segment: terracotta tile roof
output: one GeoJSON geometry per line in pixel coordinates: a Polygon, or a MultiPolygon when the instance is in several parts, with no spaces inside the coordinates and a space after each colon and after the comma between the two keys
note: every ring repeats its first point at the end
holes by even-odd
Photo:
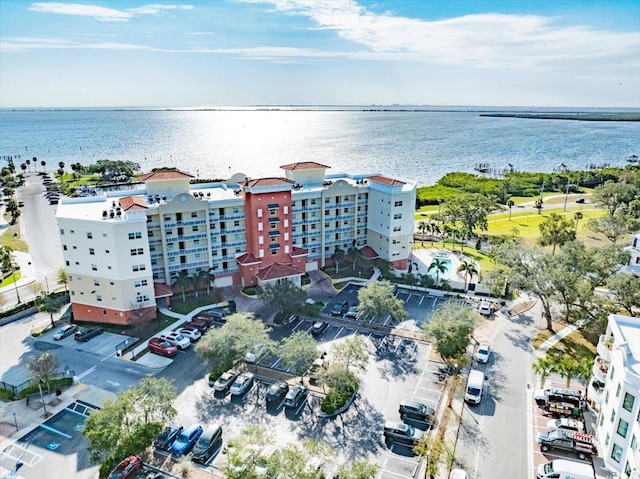
{"type": "Polygon", "coordinates": [[[179,170],[163,170],[161,171],[156,171],[144,174],[139,177],[139,180],[143,182],[148,181],[170,180],[174,179],[178,179],[193,178],[193,175],[188,174],[183,172],[179,170]]]}
{"type": "Polygon", "coordinates": [[[367,245],[360,249],[360,254],[364,257],[368,259],[372,259],[379,258],[378,254],[371,246],[367,245]]]}
{"type": "Polygon", "coordinates": [[[307,255],[308,254],[308,250],[299,247],[293,246],[291,250],[290,256],[294,257],[297,256],[307,255]]]}
{"type": "Polygon", "coordinates": [[[379,183],[381,183],[392,186],[404,185],[406,183],[399,180],[389,178],[382,176],[372,176],[368,178],[371,181],[375,181],[379,183]]]}
{"type": "Polygon", "coordinates": [[[173,294],[172,288],[168,285],[161,283],[153,282],[154,288],[154,296],[157,298],[172,296],[173,294]]]}
{"type": "Polygon", "coordinates": [[[252,253],[248,252],[241,255],[236,258],[236,261],[240,264],[247,264],[260,263],[262,260],[258,258],[252,253]]]}
{"type": "Polygon", "coordinates": [[[253,187],[268,186],[293,185],[295,182],[284,178],[273,177],[269,178],[262,178],[244,181],[245,186],[253,187]]]}
{"type": "Polygon", "coordinates": [[[262,281],[266,281],[300,275],[304,274],[304,272],[299,270],[290,264],[277,263],[273,263],[261,269],[260,269],[256,275],[257,278],[262,281]]]}
{"type": "Polygon", "coordinates": [[[148,209],[148,206],[145,200],[141,197],[135,197],[130,196],[119,199],[119,203],[123,210],[126,211],[133,210],[131,211],[148,209]]]}
{"type": "Polygon", "coordinates": [[[284,165],[279,168],[286,170],[296,170],[317,169],[325,169],[331,167],[314,162],[298,162],[284,165]]]}

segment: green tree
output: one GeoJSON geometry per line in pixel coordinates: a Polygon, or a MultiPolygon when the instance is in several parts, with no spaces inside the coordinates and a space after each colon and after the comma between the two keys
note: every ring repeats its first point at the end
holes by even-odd
{"type": "Polygon", "coordinates": [[[584,216],[582,212],[578,211],[579,212],[575,212],[573,217],[574,219],[575,225],[575,229],[577,233],[577,231],[579,222],[583,219],[584,216]]]}
{"type": "Polygon", "coordinates": [[[378,464],[373,464],[363,460],[359,460],[341,464],[338,469],[338,479],[374,479],[379,469],[378,464]]]}
{"type": "Polygon", "coordinates": [[[339,270],[339,264],[344,260],[345,256],[345,252],[337,246],[336,246],[334,252],[331,257],[332,260],[335,265],[335,271],[336,275],[338,274],[339,270]]]}
{"type": "Polygon", "coordinates": [[[424,246],[424,236],[426,232],[429,227],[428,223],[425,221],[420,221],[417,228],[418,230],[421,235],[421,245],[424,246]]]}
{"type": "Polygon", "coordinates": [[[512,208],[515,204],[513,200],[508,200],[506,204],[509,209],[509,221],[511,221],[512,209],[512,208]]]}
{"type": "Polygon", "coordinates": [[[367,367],[369,359],[369,354],[366,342],[361,335],[355,335],[336,343],[331,348],[333,361],[343,364],[348,371],[352,365],[356,370],[365,371],[367,367]]]}
{"type": "Polygon", "coordinates": [[[285,315],[292,314],[300,311],[303,307],[307,298],[307,293],[294,283],[290,281],[285,281],[269,283],[262,288],[262,299],[267,303],[279,309],[285,315]]]}
{"type": "Polygon", "coordinates": [[[226,450],[227,460],[222,464],[221,469],[226,479],[259,479],[259,475],[255,469],[265,461],[267,466],[268,477],[276,477],[272,474],[276,472],[272,470],[274,465],[270,456],[265,456],[265,451],[269,450],[272,440],[272,435],[263,427],[255,425],[250,425],[245,428],[240,437],[234,438],[227,442],[226,450]]]}
{"type": "Polygon", "coordinates": [[[555,254],[556,246],[563,246],[566,242],[575,240],[576,234],[573,223],[569,220],[564,218],[556,213],[551,213],[548,218],[539,225],[540,235],[538,243],[543,246],[552,246],[552,255],[555,254]]]}
{"type": "Polygon", "coordinates": [[[627,312],[631,316],[635,315],[636,310],[640,309],[640,278],[629,274],[619,273],[609,277],[607,281],[607,286],[615,295],[613,301],[627,312]]]}
{"type": "Polygon", "coordinates": [[[27,369],[33,374],[33,381],[36,385],[41,380],[47,385],[47,389],[50,389],[50,381],[53,377],[60,364],[58,360],[54,354],[50,352],[46,352],[37,356],[31,356],[26,365],[27,369]]]}
{"type": "Polygon", "coordinates": [[[494,196],[487,196],[477,193],[462,193],[447,200],[444,206],[444,216],[450,221],[454,223],[460,221],[467,231],[474,235],[477,228],[484,231],[488,230],[488,225],[487,218],[488,214],[500,208],[494,196]]]}
{"type": "Polygon", "coordinates": [[[291,443],[274,453],[270,462],[270,468],[273,472],[272,478],[277,475],[278,479],[323,479],[325,476],[322,469],[323,463],[330,463],[332,460],[333,451],[324,443],[307,439],[302,442],[302,445],[291,443]]]}
{"type": "Polygon", "coordinates": [[[347,256],[351,259],[352,263],[352,270],[356,270],[356,265],[360,256],[360,253],[357,247],[356,240],[353,240],[352,244],[349,248],[347,252],[347,256]]]}
{"type": "Polygon", "coordinates": [[[205,283],[206,287],[207,295],[211,295],[210,294],[211,283],[215,281],[215,275],[212,269],[206,270],[207,269],[202,269],[198,272],[199,284],[205,283]]]}
{"type": "Polygon", "coordinates": [[[561,377],[566,378],[566,387],[569,388],[572,380],[579,372],[580,366],[577,360],[569,357],[563,356],[558,361],[556,364],[555,370],[561,377]]]}
{"type": "Polygon", "coordinates": [[[45,172],[46,162],[47,161],[43,160],[40,163],[41,167],[42,165],[43,172],[45,172]]]}
{"type": "Polygon", "coordinates": [[[454,301],[447,301],[433,314],[429,322],[423,323],[422,328],[425,338],[434,340],[436,349],[441,356],[447,361],[457,358],[463,354],[469,342],[470,337],[475,327],[480,324],[481,319],[477,312],[469,306],[462,305],[454,301]]]}
{"type": "Polygon", "coordinates": [[[393,293],[393,286],[387,281],[369,283],[358,291],[358,312],[366,316],[370,317],[372,321],[377,318],[381,318],[387,315],[391,315],[392,321],[396,323],[406,318],[408,314],[404,309],[404,305],[403,301],[396,298],[393,293]]]}
{"type": "Polygon", "coordinates": [[[18,205],[18,202],[13,198],[8,198],[5,203],[5,209],[7,213],[11,216],[11,224],[15,224],[17,220],[21,215],[21,211],[18,205]]]}
{"type": "Polygon", "coordinates": [[[65,291],[66,294],[68,291],[68,276],[65,268],[64,267],[60,267],[56,272],[56,276],[57,284],[62,285],[64,285],[65,291]]]}
{"type": "Polygon", "coordinates": [[[538,359],[532,363],[532,367],[535,373],[540,376],[541,380],[541,388],[544,388],[545,383],[550,373],[555,372],[555,360],[549,357],[543,357],[538,359]]]}
{"type": "Polygon", "coordinates": [[[435,282],[436,288],[440,283],[440,274],[443,274],[447,272],[448,268],[447,262],[438,258],[434,258],[429,266],[427,271],[432,271],[430,270],[435,269],[436,274],[436,278],[435,282]]]}
{"type": "Polygon", "coordinates": [[[611,216],[608,215],[600,218],[593,218],[588,221],[586,225],[590,230],[603,235],[615,245],[620,237],[628,233],[630,229],[637,230],[637,222],[630,218],[622,211],[618,211],[615,215],[611,216]]]}
{"type": "Polygon", "coordinates": [[[462,261],[457,269],[457,272],[464,272],[465,276],[465,290],[468,289],[469,279],[472,279],[474,275],[478,275],[478,271],[476,267],[475,262],[471,261],[465,261],[462,261]]]}
{"type": "Polygon", "coordinates": [[[254,350],[261,345],[264,352],[275,350],[275,345],[268,335],[272,328],[265,326],[263,322],[255,319],[253,313],[236,313],[227,317],[227,322],[220,328],[213,328],[206,332],[196,346],[196,351],[202,359],[215,366],[220,364],[227,365],[241,359],[249,352],[254,350]]]}
{"type": "Polygon", "coordinates": [[[311,335],[304,331],[295,331],[294,333],[284,338],[278,350],[279,354],[285,366],[292,371],[298,376],[303,376],[309,369],[318,356],[317,343],[311,335]]]}
{"type": "Polygon", "coordinates": [[[594,189],[592,197],[595,203],[606,210],[609,217],[613,218],[618,210],[633,201],[638,193],[638,188],[631,183],[607,181],[603,185],[599,186],[594,189]]]}
{"type": "Polygon", "coordinates": [[[35,302],[39,311],[41,312],[50,313],[51,326],[54,327],[55,325],[53,317],[53,314],[58,312],[61,307],[61,305],[57,298],[52,294],[48,292],[43,292],[36,298],[35,302]]]}
{"type": "Polygon", "coordinates": [[[13,271],[14,267],[13,258],[13,249],[8,246],[0,246],[0,267],[3,274],[13,271]]]}
{"type": "Polygon", "coordinates": [[[186,300],[186,288],[192,284],[191,278],[187,270],[181,270],[172,280],[172,284],[180,287],[182,292],[182,299],[184,303],[186,300]]]}
{"type": "Polygon", "coordinates": [[[164,378],[156,378],[149,375],[143,378],[138,385],[120,393],[115,400],[107,399],[100,410],[92,411],[86,421],[82,432],[89,442],[88,448],[92,462],[102,462],[101,471],[108,473],[115,463],[123,457],[140,454],[160,431],[164,425],[175,417],[176,411],[173,405],[175,398],[175,387],[164,378]]]}

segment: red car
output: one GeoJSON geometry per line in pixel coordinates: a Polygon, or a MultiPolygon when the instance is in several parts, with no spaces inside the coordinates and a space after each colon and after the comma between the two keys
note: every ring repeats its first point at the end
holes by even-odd
{"type": "Polygon", "coordinates": [[[149,350],[154,353],[160,355],[168,357],[174,357],[177,353],[177,348],[169,343],[169,342],[157,337],[149,339],[148,346],[149,350]]]}
{"type": "Polygon", "coordinates": [[[109,473],[108,479],[129,479],[134,477],[137,471],[141,469],[143,465],[141,458],[132,455],[121,461],[118,464],[110,474],[109,473]]]}
{"type": "Polygon", "coordinates": [[[203,334],[210,326],[208,322],[202,319],[195,319],[198,317],[194,318],[190,321],[185,323],[184,327],[195,329],[197,329],[203,334]]]}

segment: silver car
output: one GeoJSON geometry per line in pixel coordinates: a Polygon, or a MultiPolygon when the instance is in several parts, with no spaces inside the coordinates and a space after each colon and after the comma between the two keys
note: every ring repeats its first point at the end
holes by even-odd
{"type": "Polygon", "coordinates": [[[254,379],[254,375],[249,372],[245,372],[240,375],[234,382],[231,386],[230,393],[232,396],[236,396],[241,395],[247,392],[251,387],[253,383],[254,379]]]}

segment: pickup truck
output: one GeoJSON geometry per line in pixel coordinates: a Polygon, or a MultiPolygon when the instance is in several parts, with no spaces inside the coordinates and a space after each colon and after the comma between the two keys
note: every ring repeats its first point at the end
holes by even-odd
{"type": "Polygon", "coordinates": [[[547,389],[535,389],[533,394],[537,405],[540,406],[544,406],[549,403],[569,403],[577,407],[580,407],[583,396],[581,391],[564,388],[549,388],[547,389]]]}
{"type": "Polygon", "coordinates": [[[577,453],[578,457],[583,460],[592,455],[597,455],[597,449],[593,441],[593,436],[583,433],[564,430],[549,430],[549,431],[538,433],[536,440],[539,445],[542,452],[546,452],[552,449],[571,451],[577,453]]]}
{"type": "Polygon", "coordinates": [[[578,418],[580,417],[582,412],[580,408],[570,403],[562,402],[556,403],[548,403],[542,407],[543,410],[555,416],[562,416],[578,418]]]}

